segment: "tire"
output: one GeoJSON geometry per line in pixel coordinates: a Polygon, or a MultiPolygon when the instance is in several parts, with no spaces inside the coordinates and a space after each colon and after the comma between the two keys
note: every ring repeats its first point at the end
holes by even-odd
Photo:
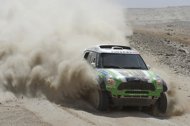
{"type": "Polygon", "coordinates": [[[165,114],[167,110],[167,98],[165,93],[162,93],[160,96],[160,97],[152,107],[152,114],[154,115],[165,114]]]}
{"type": "Polygon", "coordinates": [[[105,91],[99,90],[97,90],[93,92],[91,96],[92,103],[95,108],[101,111],[105,111],[108,110],[109,106],[109,96],[107,92],[105,91]]]}

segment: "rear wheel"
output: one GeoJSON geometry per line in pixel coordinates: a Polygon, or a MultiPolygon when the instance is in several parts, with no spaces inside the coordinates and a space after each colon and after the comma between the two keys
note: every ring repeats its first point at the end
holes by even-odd
{"type": "Polygon", "coordinates": [[[152,111],[153,115],[165,114],[167,109],[167,98],[165,93],[162,93],[160,96],[160,97],[157,101],[152,107],[152,111]]]}
{"type": "Polygon", "coordinates": [[[95,108],[101,111],[105,111],[108,110],[109,106],[109,96],[107,92],[106,91],[98,90],[94,90],[96,91],[92,92],[92,96],[91,99],[93,104],[95,108]]]}

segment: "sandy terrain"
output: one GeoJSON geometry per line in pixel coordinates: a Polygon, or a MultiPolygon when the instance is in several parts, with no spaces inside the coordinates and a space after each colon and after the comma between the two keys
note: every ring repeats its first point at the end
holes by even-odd
{"type": "Polygon", "coordinates": [[[41,120],[41,117],[38,116],[34,113],[25,108],[24,106],[19,104],[18,101],[11,101],[11,103],[1,104],[0,107],[0,125],[3,126],[35,126],[33,125],[38,126],[50,126],[49,124],[41,120]]]}
{"type": "MultiPolygon", "coordinates": [[[[51,102],[45,98],[42,97],[30,98],[23,96],[17,97],[8,97],[5,101],[1,101],[0,108],[0,125],[3,126],[52,126],[82,126],[80,125],[89,126],[127,126],[125,125],[134,126],[140,126],[144,125],[149,126],[158,126],[162,125],[169,126],[189,126],[190,114],[189,108],[190,100],[190,84],[189,86],[190,78],[190,59],[189,55],[190,49],[188,42],[179,41],[179,39],[173,38],[165,32],[169,32],[164,30],[170,23],[166,24],[162,24],[159,32],[156,31],[158,23],[151,26],[150,30],[144,29],[145,24],[139,25],[141,22],[134,26],[135,31],[133,36],[129,37],[131,45],[140,51],[148,64],[150,64],[153,70],[166,80],[169,86],[172,91],[168,93],[169,103],[168,114],[160,117],[155,117],[148,114],[144,112],[141,112],[136,109],[132,109],[127,108],[123,110],[114,109],[104,113],[96,111],[90,104],[85,101],[81,100],[64,100],[58,104],[51,102]],[[156,33],[150,32],[150,31],[154,31],[156,33]],[[135,27],[137,26],[142,26],[140,27],[135,27]]],[[[184,29],[188,23],[182,28],[180,21],[176,28],[177,29],[184,29]]],[[[173,27],[173,23],[171,23],[173,31],[172,30],[172,35],[175,36],[175,27],[173,27]]],[[[190,27],[186,29],[188,30],[190,29],[190,27]]],[[[176,29],[176,34],[178,31],[176,29]]]]}

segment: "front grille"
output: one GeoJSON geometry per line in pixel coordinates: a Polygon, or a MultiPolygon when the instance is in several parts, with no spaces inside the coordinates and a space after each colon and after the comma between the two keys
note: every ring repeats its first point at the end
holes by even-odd
{"type": "Polygon", "coordinates": [[[118,90],[127,90],[125,89],[132,90],[148,90],[155,91],[155,86],[151,83],[145,82],[147,81],[136,80],[132,80],[124,83],[122,83],[118,86],[118,90]]]}
{"type": "Polygon", "coordinates": [[[135,90],[137,91],[133,90],[135,91],[126,91],[125,93],[138,94],[148,94],[150,92],[146,91],[139,91],[135,90]]]}

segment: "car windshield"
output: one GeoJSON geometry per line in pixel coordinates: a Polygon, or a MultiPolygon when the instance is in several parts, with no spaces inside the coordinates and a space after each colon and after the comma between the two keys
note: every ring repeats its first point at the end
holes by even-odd
{"type": "Polygon", "coordinates": [[[100,63],[102,68],[107,68],[124,69],[142,69],[146,70],[148,69],[146,65],[143,60],[139,54],[117,54],[107,53],[103,53],[99,56],[101,57],[100,63]]]}

